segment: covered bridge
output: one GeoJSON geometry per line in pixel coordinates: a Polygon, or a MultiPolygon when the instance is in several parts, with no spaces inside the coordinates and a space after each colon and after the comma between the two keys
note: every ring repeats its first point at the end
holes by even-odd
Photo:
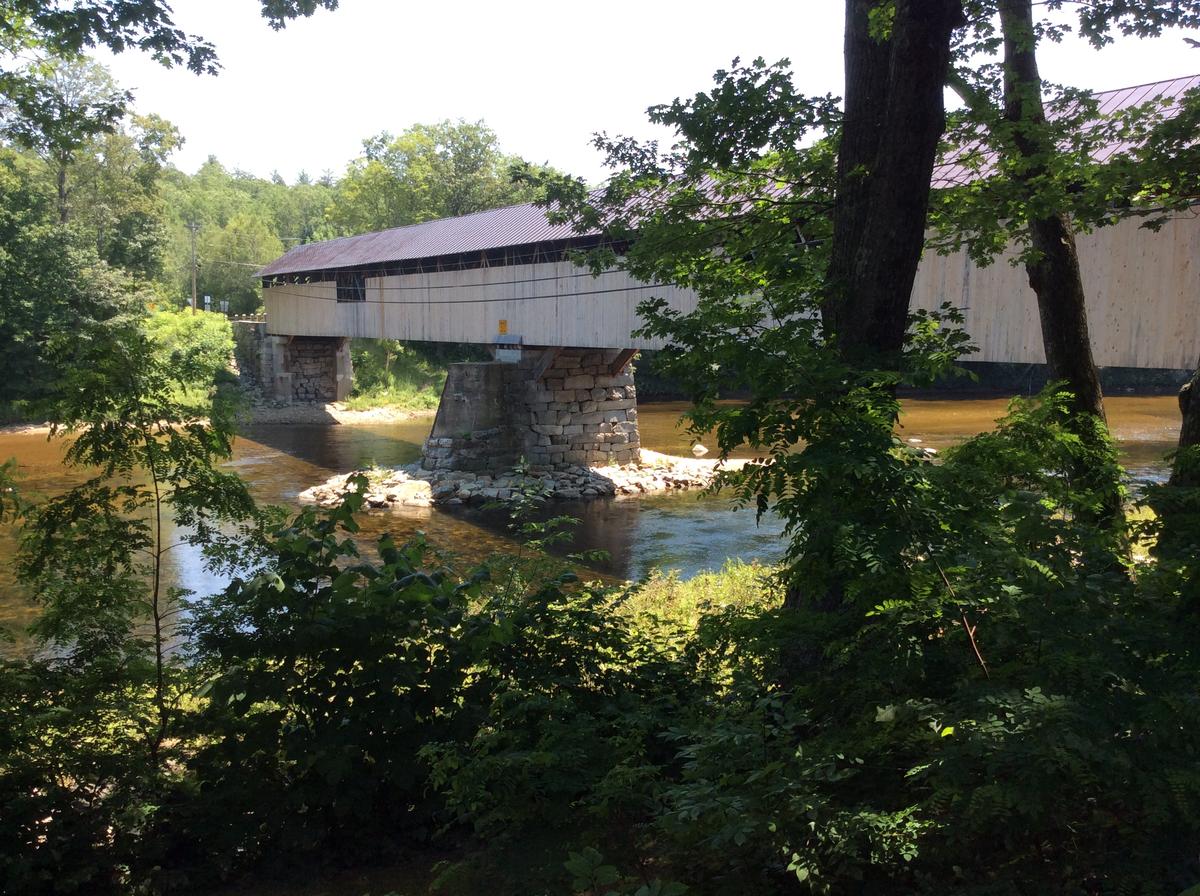
{"type": "MultiPolygon", "coordinates": [[[[643,283],[616,269],[596,275],[568,260],[571,251],[598,245],[601,234],[576,234],[569,225],[551,224],[538,206],[520,205],[296,247],[261,270],[266,317],[262,370],[267,389],[282,398],[309,400],[344,398],[351,386],[348,340],[353,337],[494,345],[510,369],[459,382],[457,370],[447,385],[435,432],[476,432],[494,441],[497,421],[522,420],[514,436],[504,423],[498,431],[527,457],[574,462],[624,458],[637,439],[634,387],[626,366],[636,350],[662,347],[657,341],[631,335],[642,325],[636,307],[645,300],[657,297],[683,313],[696,308],[696,294],[678,287],[643,283]]],[[[1180,215],[1157,232],[1141,228],[1136,217],[1078,238],[1096,361],[1104,369],[1164,372],[1178,379],[1200,357],[1200,215],[1180,215]]],[[[1045,364],[1036,302],[1023,269],[1001,261],[980,269],[961,251],[948,257],[928,253],[917,271],[913,307],[933,309],[947,301],[965,310],[967,328],[982,351],[971,360],[988,365],[1028,367],[1045,364]]],[[[1175,97],[1200,84],[1200,75],[1097,95],[1104,109],[1117,109],[1159,96],[1175,97]]],[[[952,157],[935,171],[934,186],[952,183],[962,176],[952,157]]]]}

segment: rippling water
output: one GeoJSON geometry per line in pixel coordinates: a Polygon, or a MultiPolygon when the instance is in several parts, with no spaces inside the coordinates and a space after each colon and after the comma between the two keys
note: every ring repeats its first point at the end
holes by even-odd
{"type": "MultiPolygon", "coordinates": [[[[630,500],[601,500],[555,507],[582,520],[571,550],[605,549],[611,557],[597,571],[623,578],[640,578],[654,568],[677,569],[686,576],[707,568],[717,568],[730,558],[775,560],[782,554],[779,520],[769,517],[757,523],[752,510],[733,511],[726,498],[680,494],[630,500]]],[[[232,467],[248,482],[259,502],[294,506],[298,492],[333,475],[371,464],[396,465],[415,461],[432,421],[427,418],[393,424],[353,426],[277,425],[248,427],[237,441],[232,467]]],[[[434,544],[467,562],[515,546],[498,516],[469,510],[408,509],[363,514],[363,537],[370,539],[389,530],[400,540],[422,530],[434,544]]],[[[1160,480],[1166,473],[1165,455],[1173,449],[1178,435],[1178,413],[1174,397],[1106,398],[1110,422],[1130,474],[1134,480],[1160,480]]],[[[905,400],[901,435],[940,449],[989,428],[1007,405],[1003,399],[905,400]]],[[[83,477],[61,466],[61,445],[37,434],[0,434],[0,458],[17,457],[27,493],[51,494],[65,489],[83,477]]],[[[694,439],[677,424],[686,403],[640,405],[639,416],[643,446],[666,453],[687,455],[694,439]]],[[[15,542],[11,530],[0,533],[0,626],[21,629],[35,612],[13,582],[12,563],[15,542]]],[[[196,554],[178,550],[171,553],[171,579],[202,594],[221,588],[221,582],[205,573],[196,554]]]]}

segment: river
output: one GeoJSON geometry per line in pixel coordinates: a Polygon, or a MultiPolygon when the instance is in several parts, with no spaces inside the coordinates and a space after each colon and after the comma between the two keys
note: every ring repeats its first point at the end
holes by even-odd
{"type": "MultiPolygon", "coordinates": [[[[770,516],[758,523],[752,510],[732,510],[727,498],[684,494],[560,505],[557,509],[581,519],[571,550],[607,550],[610,559],[596,570],[620,578],[638,579],[656,568],[678,570],[685,577],[703,569],[719,568],[729,557],[772,562],[782,554],[780,521],[770,516]]],[[[333,475],[371,464],[396,465],[415,461],[432,422],[429,417],[393,424],[345,426],[282,424],[247,427],[236,443],[232,467],[246,480],[259,502],[295,506],[297,493],[333,475]]],[[[432,543],[467,562],[514,546],[502,521],[494,515],[467,510],[411,509],[363,514],[363,537],[369,539],[389,530],[400,540],[422,530],[432,543]]],[[[1109,419],[1132,480],[1160,480],[1166,471],[1164,456],[1174,448],[1178,432],[1178,411],[1174,397],[1107,397],[1109,419]]],[[[991,427],[1006,405],[1005,399],[905,400],[901,435],[939,449],[991,427]]],[[[30,495],[60,493],[82,477],[61,464],[61,444],[38,434],[0,433],[0,459],[16,457],[23,479],[22,490],[30,495]]],[[[666,453],[688,455],[692,438],[677,424],[685,403],[652,403],[638,407],[643,447],[666,453]]],[[[14,582],[12,566],[15,541],[12,531],[0,532],[0,627],[21,630],[36,612],[14,582]]],[[[205,572],[196,554],[183,549],[170,554],[170,579],[201,594],[218,590],[222,583],[205,572]]]]}

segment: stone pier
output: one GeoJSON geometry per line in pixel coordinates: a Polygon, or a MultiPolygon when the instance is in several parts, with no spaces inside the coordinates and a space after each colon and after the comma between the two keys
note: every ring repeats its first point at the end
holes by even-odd
{"type": "Polygon", "coordinates": [[[353,382],[349,337],[310,337],[266,334],[264,323],[256,321],[235,321],[233,325],[236,356],[240,373],[247,383],[259,389],[265,397],[279,401],[312,403],[340,401],[349,396],[353,382]]]}
{"type": "Polygon", "coordinates": [[[452,470],[466,472],[497,472],[511,468],[522,458],[532,466],[549,468],[620,465],[638,461],[640,447],[634,379],[628,364],[632,352],[614,349],[607,350],[560,348],[524,353],[521,362],[452,364],[432,432],[426,443],[422,463],[425,470],[452,470]]]}

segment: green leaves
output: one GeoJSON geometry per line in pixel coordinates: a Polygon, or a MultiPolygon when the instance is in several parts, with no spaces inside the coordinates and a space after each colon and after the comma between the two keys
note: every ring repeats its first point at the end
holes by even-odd
{"type": "Polygon", "coordinates": [[[415,125],[396,137],[385,132],[363,141],[364,155],[350,164],[345,176],[339,181],[328,210],[328,221],[343,233],[362,233],[447,217],[453,217],[534,199],[539,192],[525,183],[513,184],[508,168],[519,163],[532,171],[548,174],[500,151],[496,134],[484,122],[448,121],[415,125]]]}
{"type": "MultiPolygon", "coordinates": [[[[1000,56],[1004,44],[995,29],[996,2],[968,3],[970,24],[961,41],[951,83],[966,107],[949,116],[942,151],[967,172],[957,184],[943,184],[931,197],[932,248],[944,252],[965,248],[975,264],[990,264],[1011,246],[1016,249],[1012,264],[1037,261],[1028,222],[1061,214],[1081,233],[1133,216],[1145,218],[1147,227],[1160,227],[1169,212],[1189,206],[1195,193],[1196,98],[1150,96],[1135,105],[1105,114],[1088,88],[1044,82],[1005,92],[1005,67],[1000,56]],[[1036,112],[1044,102],[1045,116],[1036,112]]],[[[1080,4],[1075,10],[1079,32],[1099,48],[1117,33],[1149,37],[1168,27],[1196,27],[1200,22],[1200,8],[1194,4],[1148,1],[1080,4]]],[[[1040,41],[1057,40],[1072,27],[1060,18],[1034,21],[1034,33],[1022,42],[1016,34],[1008,35],[1014,45],[1033,52],[1040,41]]]]}

